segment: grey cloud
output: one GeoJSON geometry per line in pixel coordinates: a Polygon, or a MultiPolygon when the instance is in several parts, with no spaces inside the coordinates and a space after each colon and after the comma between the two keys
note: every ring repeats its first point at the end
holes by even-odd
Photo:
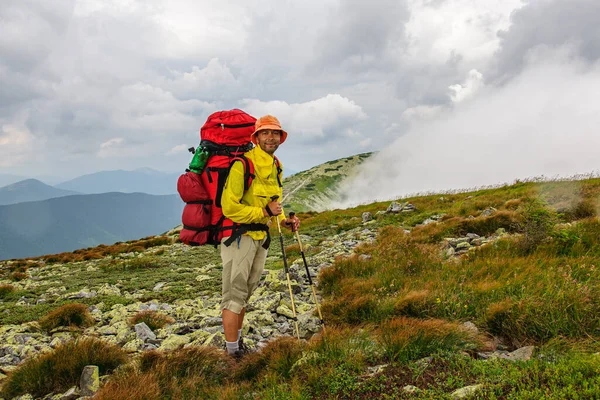
{"type": "Polygon", "coordinates": [[[576,47],[578,51],[577,55],[589,61],[597,61],[600,57],[600,2],[596,0],[546,0],[542,1],[529,1],[527,5],[513,12],[511,18],[512,24],[508,30],[498,33],[502,40],[501,47],[496,55],[496,64],[491,77],[493,79],[503,81],[517,75],[523,69],[530,52],[541,46],[545,46],[553,48],[569,45],[576,47]]]}
{"type": "Polygon", "coordinates": [[[404,25],[410,14],[405,1],[391,0],[382,0],[367,2],[360,0],[347,0],[339,3],[339,7],[331,12],[328,19],[328,24],[320,36],[316,46],[317,58],[313,66],[322,69],[340,69],[352,72],[358,72],[373,69],[377,70],[389,68],[389,53],[401,50],[405,44],[404,25]]]}

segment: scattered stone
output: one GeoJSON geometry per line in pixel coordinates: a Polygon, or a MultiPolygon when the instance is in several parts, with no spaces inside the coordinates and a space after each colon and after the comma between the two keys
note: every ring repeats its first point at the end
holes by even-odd
{"type": "Polygon", "coordinates": [[[144,342],[149,339],[156,339],[156,336],[154,332],[143,322],[142,322],[135,325],[135,331],[138,339],[142,340],[144,342]]]}
{"type": "Polygon", "coordinates": [[[482,389],[484,385],[480,384],[476,384],[478,385],[473,385],[461,388],[454,391],[451,395],[452,399],[463,399],[473,395],[478,391],[482,389]]]}
{"type": "Polygon", "coordinates": [[[479,331],[476,325],[473,323],[469,321],[468,321],[464,323],[463,322],[463,327],[466,331],[475,335],[476,335],[480,332],[479,331]]]}
{"type": "Polygon", "coordinates": [[[174,350],[184,346],[190,342],[190,338],[187,336],[172,334],[167,337],[160,346],[159,350],[165,351],[170,350],[174,350]]]}
{"type": "Polygon", "coordinates": [[[372,213],[370,212],[363,212],[362,216],[362,220],[364,224],[365,223],[372,220],[373,218],[372,213]]]}
{"type": "Polygon", "coordinates": [[[468,243],[470,242],[460,242],[462,243],[458,243],[455,248],[456,248],[457,251],[463,250],[467,250],[472,246],[468,243]]]}
{"type": "Polygon", "coordinates": [[[58,397],[58,400],[73,400],[78,399],[81,395],[80,391],[79,390],[75,385],[68,390],[64,393],[59,396],[61,397],[58,397]]]}
{"type": "Polygon", "coordinates": [[[387,368],[389,364],[384,364],[375,366],[371,367],[368,367],[368,373],[365,375],[369,377],[370,377],[382,372],[383,371],[387,368]]]}
{"type": "Polygon", "coordinates": [[[513,361],[526,361],[530,360],[532,356],[535,349],[535,346],[526,346],[518,349],[510,353],[506,356],[506,359],[513,361]]]}
{"type": "Polygon", "coordinates": [[[403,387],[403,391],[406,393],[414,393],[418,391],[419,389],[418,387],[411,385],[407,385],[403,387]]]}
{"type": "Polygon", "coordinates": [[[362,254],[360,255],[359,255],[358,259],[361,261],[365,261],[373,259],[372,258],[372,256],[367,254],[362,254]]]}
{"type": "Polygon", "coordinates": [[[156,284],[153,289],[154,292],[158,292],[162,291],[164,287],[166,284],[166,282],[160,282],[156,284]]]}
{"type": "Polygon", "coordinates": [[[89,365],[89,366],[84,367],[80,380],[80,388],[82,396],[93,396],[98,391],[99,387],[99,370],[98,366],[89,365]]]}
{"type": "Polygon", "coordinates": [[[484,217],[488,217],[496,213],[498,211],[493,207],[488,207],[490,208],[486,208],[483,212],[482,210],[481,216],[484,217]]]}

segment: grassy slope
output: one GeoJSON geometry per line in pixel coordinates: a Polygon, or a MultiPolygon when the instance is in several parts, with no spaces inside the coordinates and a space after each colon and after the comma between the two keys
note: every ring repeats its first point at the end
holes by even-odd
{"type": "MultiPolygon", "coordinates": [[[[378,241],[361,247],[358,252],[372,257],[343,259],[321,273],[319,287],[324,296],[323,309],[328,326],[326,333],[306,343],[280,340],[231,369],[232,373],[213,382],[202,379],[202,374],[188,371],[175,376],[166,372],[176,367],[143,363],[146,367],[113,378],[99,398],[121,398],[151,390],[146,396],[175,397],[290,399],[319,398],[450,398],[451,391],[467,385],[486,382],[478,398],[600,398],[600,270],[600,223],[597,217],[600,204],[600,178],[577,182],[520,183],[495,189],[448,195],[435,195],[405,199],[418,207],[415,213],[376,216],[381,229],[378,241]],[[508,232],[507,236],[460,257],[445,259],[441,243],[444,238],[473,233],[490,236],[501,227],[508,232]],[[500,343],[510,350],[529,343],[538,346],[532,361],[514,363],[502,360],[486,361],[470,357],[478,351],[494,349],[500,343]],[[472,321],[482,330],[479,336],[468,335],[458,326],[464,321],[472,321]],[[446,214],[438,224],[415,226],[434,214],[446,214]],[[386,363],[390,365],[383,373],[368,375],[368,367],[386,363]],[[415,385],[420,391],[410,395],[403,392],[404,385],[415,385]],[[489,206],[499,210],[489,218],[480,214],[489,206]],[[425,356],[434,357],[427,363],[416,361],[425,356]]],[[[218,254],[210,247],[167,257],[158,253],[149,260],[150,267],[111,261],[91,275],[81,265],[72,279],[67,285],[85,285],[91,278],[129,285],[152,285],[161,280],[175,280],[173,288],[161,295],[170,299],[200,296],[205,289],[186,284],[185,270],[199,257],[218,264],[218,254]]],[[[386,210],[388,203],[376,203],[352,209],[300,214],[303,232],[312,235],[317,248],[334,234],[362,225],[361,212],[386,210]]],[[[15,301],[27,292],[11,293],[0,308],[3,323],[23,321],[42,316],[41,310],[35,315],[10,313],[15,301]]],[[[204,356],[199,362],[222,364],[217,355],[204,356]]],[[[280,267],[279,261],[270,256],[270,267],[280,267]]]]}
{"type": "Polygon", "coordinates": [[[307,170],[293,175],[284,180],[284,189],[283,198],[284,208],[291,211],[300,212],[313,210],[318,211],[324,210],[331,200],[339,200],[336,189],[341,182],[347,177],[352,175],[360,164],[372,155],[372,153],[364,153],[349,157],[330,161],[307,170]]]}

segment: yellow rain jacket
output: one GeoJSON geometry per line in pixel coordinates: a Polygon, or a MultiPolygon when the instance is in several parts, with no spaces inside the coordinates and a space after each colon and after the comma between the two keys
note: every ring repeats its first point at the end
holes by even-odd
{"type": "MultiPolygon", "coordinates": [[[[274,158],[257,146],[244,154],[253,164],[255,176],[248,190],[244,194],[244,166],[242,161],[236,161],[231,168],[223,190],[221,202],[223,214],[234,222],[241,224],[257,223],[266,224],[271,218],[263,216],[263,210],[270,201],[271,197],[275,195],[279,196],[278,201],[282,201],[282,189],[278,184],[277,168],[274,158]]],[[[262,240],[267,234],[263,231],[251,231],[246,234],[256,240],[262,240]]],[[[286,218],[283,213],[278,216],[281,222],[286,218]]]]}

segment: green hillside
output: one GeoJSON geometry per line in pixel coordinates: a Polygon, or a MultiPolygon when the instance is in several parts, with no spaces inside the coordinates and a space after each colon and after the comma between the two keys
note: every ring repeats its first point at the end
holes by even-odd
{"type": "Polygon", "coordinates": [[[319,322],[298,244],[288,231],[284,236],[301,340],[296,339],[290,300],[279,244],[273,240],[263,279],[248,308],[244,339],[256,352],[236,362],[224,355],[219,314],[221,268],[218,250],[211,247],[187,247],[177,242],[176,230],[159,237],[26,260],[0,262],[0,366],[1,397],[10,398],[28,393],[41,398],[50,393],[64,393],[78,383],[84,365],[98,365],[103,376],[95,399],[175,398],[180,399],[415,399],[593,399],[600,396],[600,178],[577,181],[528,182],[466,193],[421,196],[333,211],[298,213],[302,221],[300,232],[310,273],[315,276],[325,327],[319,322]],[[134,325],[145,320],[154,336],[144,336],[134,325]],[[77,337],[91,339],[74,342],[77,337]]]}
{"type": "Polygon", "coordinates": [[[338,194],[338,188],[340,183],[346,178],[356,173],[356,168],[365,160],[370,157],[373,153],[363,153],[357,155],[327,162],[314,167],[310,169],[293,175],[284,179],[283,186],[283,203],[286,210],[298,212],[311,211],[322,211],[328,208],[331,201],[341,200],[338,194]]]}

